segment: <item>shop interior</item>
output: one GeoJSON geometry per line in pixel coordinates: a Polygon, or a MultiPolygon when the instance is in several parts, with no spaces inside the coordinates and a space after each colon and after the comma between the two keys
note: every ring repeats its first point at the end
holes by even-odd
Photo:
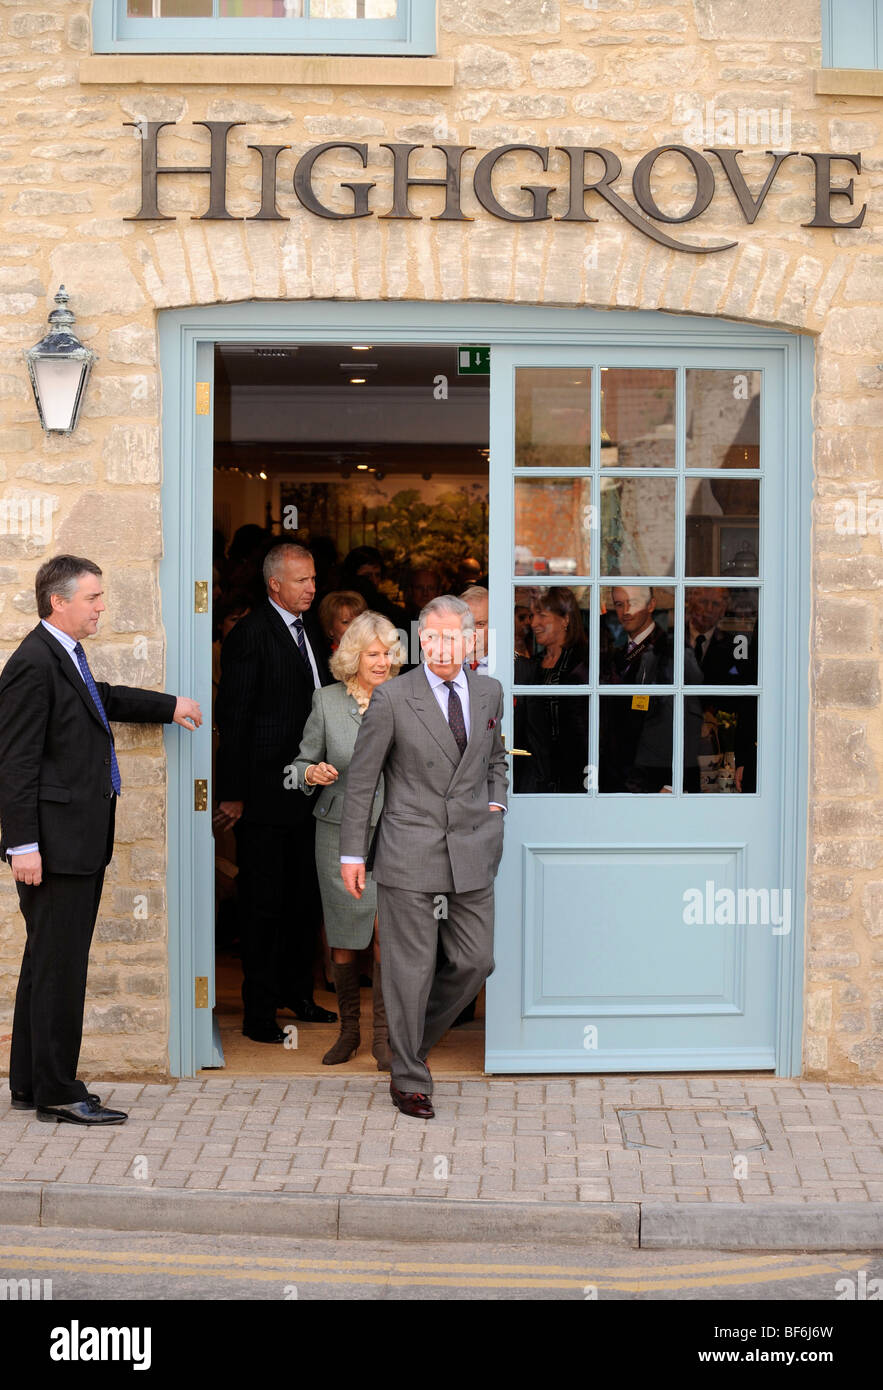
{"type": "MultiPolygon", "coordinates": [[[[488,558],[488,374],[459,374],[462,359],[453,345],[277,344],[218,344],[215,351],[213,626],[213,693],[217,688],[223,638],[261,596],[260,563],[272,539],[295,539],[313,549],[317,572],[316,614],[323,596],[351,586],[364,567],[347,568],[347,557],[367,546],[383,556],[382,572],[370,572],[390,616],[409,633],[417,612],[435,593],[460,592],[470,584],[486,582],[488,558]]],[[[320,1060],[337,1036],[337,1023],[299,1023],[284,1009],[277,1016],[281,1029],[296,1027],[296,1047],[266,1045],[243,1037],[235,840],[231,832],[215,826],[216,1013],[227,1070],[243,1074],[377,1074],[371,1050],[371,949],[361,955],[362,1045],[349,1061],[332,1069],[320,1060]]],[[[484,992],[433,1053],[436,1076],[482,1074],[484,1053],[484,992]]],[[[336,1013],[325,930],[314,964],[315,1002],[336,1013]]]]}

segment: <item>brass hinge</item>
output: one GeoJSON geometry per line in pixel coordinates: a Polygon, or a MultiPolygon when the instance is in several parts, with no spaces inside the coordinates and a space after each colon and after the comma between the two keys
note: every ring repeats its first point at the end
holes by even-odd
{"type": "Polygon", "coordinates": [[[208,612],[209,605],[208,600],[208,581],[195,581],[194,586],[194,612],[198,614],[208,612]]]}
{"type": "Polygon", "coordinates": [[[208,1008],[208,977],[199,976],[195,978],[195,1008],[208,1008]]]}
{"type": "Polygon", "coordinates": [[[198,415],[208,415],[210,412],[210,382],[196,382],[196,396],[195,413],[198,415]]]}
{"type": "Polygon", "coordinates": [[[198,812],[203,812],[207,810],[208,800],[206,779],[194,779],[194,810],[198,812]]]}

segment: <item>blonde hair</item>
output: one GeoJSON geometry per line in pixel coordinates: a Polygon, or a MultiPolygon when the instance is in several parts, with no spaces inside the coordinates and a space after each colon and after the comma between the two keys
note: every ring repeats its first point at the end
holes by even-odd
{"type": "Polygon", "coordinates": [[[406,660],[406,652],[402,644],[399,632],[385,616],[368,609],[356,617],[349,623],[342,636],[338,649],[331,659],[329,664],[332,675],[339,681],[346,681],[353,678],[357,673],[362,652],[370,645],[375,638],[380,640],[391,653],[390,677],[396,676],[406,660]]]}

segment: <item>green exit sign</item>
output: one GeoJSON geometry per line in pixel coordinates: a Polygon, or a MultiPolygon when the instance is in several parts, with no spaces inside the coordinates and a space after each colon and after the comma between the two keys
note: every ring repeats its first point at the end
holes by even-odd
{"type": "Polygon", "coordinates": [[[490,346],[463,345],[457,348],[458,375],[489,375],[490,369],[490,346]]]}

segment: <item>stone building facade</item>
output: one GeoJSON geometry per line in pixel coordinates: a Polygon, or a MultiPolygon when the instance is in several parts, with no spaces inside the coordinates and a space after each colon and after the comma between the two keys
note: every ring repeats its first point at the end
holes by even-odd
{"type": "MultiPolygon", "coordinates": [[[[772,326],[812,337],[815,346],[809,840],[803,1074],[836,1080],[883,1078],[883,560],[880,517],[883,512],[883,116],[881,75],[822,71],[818,0],[737,3],[733,0],[439,0],[437,58],[93,55],[88,0],[0,0],[0,224],[0,480],[6,508],[0,541],[0,652],[7,656],[36,622],[32,579],[42,559],[59,550],[88,554],[104,566],[109,606],[91,663],[104,679],[163,688],[165,633],[160,585],[162,473],[158,317],[166,309],[257,300],[425,300],[661,311],[772,326]],[[770,166],[768,148],[862,156],[830,167],[832,186],[854,182],[853,196],[815,194],[826,173],[807,157],[784,161],[754,221],[748,221],[719,160],[712,204],[692,223],[643,220],[689,245],[735,242],[730,250],[700,255],[660,244],[601,196],[592,200],[593,224],[566,220],[569,147],[604,147],[620,154],[624,172],[614,186],[633,209],[632,169],[647,152],[669,145],[743,148],[742,167],[755,197],[770,166]],[[81,339],[98,353],[78,430],[68,438],[42,434],[21,354],[43,336],[52,296],[65,283],[81,339]],[[435,220],[445,195],[437,187],[411,189],[412,218],[390,218],[392,157],[383,143],[418,144],[408,172],[438,179],[445,164],[432,145],[464,145],[461,208],[473,221],[435,220]],[[199,123],[237,123],[226,132],[226,218],[204,218],[211,191],[206,173],[159,175],[157,199],[165,220],[140,218],[143,142],[154,137],[162,166],[207,168],[212,128],[199,123]],[[471,176],[484,152],[508,144],[554,147],[547,172],[528,150],[512,155],[494,183],[500,202],[525,216],[531,209],[522,184],[553,185],[549,221],[508,221],[480,207],[471,176]],[[312,177],[314,194],[330,208],[353,209],[341,179],[372,183],[372,216],[335,220],[311,214],[292,189],[292,170],[305,151],[326,141],[366,145],[365,162],[351,150],[330,151],[312,177]],[[261,157],[250,146],[277,146],[275,219],[262,217],[261,157]],[[812,223],[823,205],[840,227],[812,223]],[[39,525],[15,526],[24,508],[39,525]]],[[[83,1057],[85,1068],[156,1077],[168,1071],[166,767],[160,731],[118,727],[124,795],[91,965],[83,1057]]],[[[0,1033],[8,1038],[23,932],[10,873],[0,873],[0,1033]]],[[[694,174],[679,154],[666,153],[652,168],[652,197],[673,216],[688,210],[698,193],[694,174]]]]}

